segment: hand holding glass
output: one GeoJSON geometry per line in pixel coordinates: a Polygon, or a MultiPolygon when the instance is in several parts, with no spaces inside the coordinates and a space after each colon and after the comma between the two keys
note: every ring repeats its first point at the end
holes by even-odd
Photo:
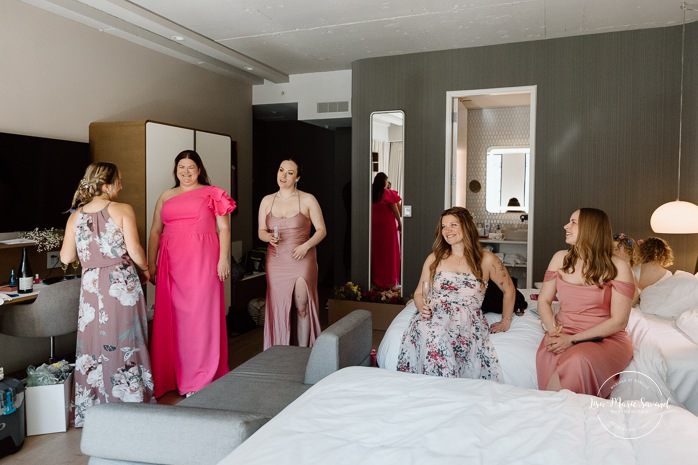
{"type": "Polygon", "coordinates": [[[275,241],[276,241],[274,245],[275,245],[276,257],[278,257],[279,256],[278,249],[279,229],[277,225],[273,229],[273,237],[275,241]]]}
{"type": "Polygon", "coordinates": [[[423,281],[422,284],[422,300],[424,305],[429,306],[430,306],[431,300],[431,286],[429,282],[427,281],[423,281]]]}

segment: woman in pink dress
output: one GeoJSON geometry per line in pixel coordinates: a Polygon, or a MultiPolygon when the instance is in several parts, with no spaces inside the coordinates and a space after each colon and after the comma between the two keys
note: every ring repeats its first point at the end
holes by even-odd
{"type": "Polygon", "coordinates": [[[78,316],[75,376],[75,427],[82,427],[87,409],[96,404],[120,402],[155,402],[150,362],[148,351],[146,305],[141,284],[147,282],[150,276],[145,253],[139,242],[134,209],[128,204],[115,202],[121,187],[121,176],[116,165],[105,161],[89,165],[74,196],[73,205],[76,209],[68,219],[60,255],[61,262],[67,264],[79,258],[82,269],[82,277],[78,316]]]}
{"type": "Polygon", "coordinates": [[[282,162],[277,173],[278,191],[263,198],[260,204],[258,219],[258,239],[269,243],[266,261],[267,290],[264,335],[264,350],[274,345],[297,345],[303,347],[311,347],[320,331],[317,286],[318,270],[315,247],[326,237],[325,224],[320,206],[314,196],[296,188],[301,175],[301,167],[295,160],[287,159],[282,162]],[[311,225],[316,231],[310,237],[311,225]]]}
{"type": "Polygon", "coordinates": [[[548,266],[538,300],[538,310],[545,334],[537,352],[536,360],[539,388],[550,390],[568,389],[576,392],[607,398],[617,378],[616,374],[623,370],[632,359],[633,347],[625,330],[635,289],[631,269],[627,262],[614,254],[612,230],[608,217],[602,210],[583,208],[573,213],[565,229],[566,242],[571,248],[556,252],[548,266]],[[551,307],[556,294],[560,302],[560,311],[555,315],[551,307]]]}
{"type": "Polygon", "coordinates": [[[372,212],[371,235],[371,280],[374,285],[381,288],[390,288],[400,283],[400,271],[401,267],[400,242],[401,219],[399,205],[402,199],[394,190],[388,189],[388,179],[386,173],[380,172],[375,176],[372,186],[372,212]]]}
{"type": "Polygon", "coordinates": [[[148,244],[148,262],[156,288],[151,353],[157,398],[176,388],[181,395],[190,395],[229,372],[224,290],[223,283],[230,275],[230,248],[231,240],[229,214],[237,207],[225,190],[211,185],[200,157],[194,150],[186,150],[176,156],[174,169],[175,187],[164,192],[157,201],[148,244]]]}

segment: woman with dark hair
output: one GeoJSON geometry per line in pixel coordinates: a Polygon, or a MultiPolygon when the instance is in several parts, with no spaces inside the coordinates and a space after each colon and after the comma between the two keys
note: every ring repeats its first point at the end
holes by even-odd
{"type": "Polygon", "coordinates": [[[449,377],[503,380],[496,352],[489,338],[489,333],[508,331],[513,318],[515,295],[515,288],[506,268],[497,256],[481,248],[477,228],[470,213],[463,207],[453,207],[443,212],[436,230],[432,252],[424,263],[419,285],[413,294],[417,310],[403,336],[397,366],[398,371],[449,377]],[[495,283],[503,293],[502,319],[490,327],[481,310],[487,284],[489,280],[495,283]]]}
{"type": "Polygon", "coordinates": [[[375,176],[372,186],[372,213],[371,236],[371,280],[374,285],[383,288],[393,287],[400,282],[400,271],[401,267],[399,230],[401,230],[401,216],[398,206],[402,200],[396,191],[387,188],[389,179],[385,173],[380,172],[375,176]]]}
{"type": "Polygon", "coordinates": [[[625,330],[635,289],[630,264],[615,254],[611,224],[606,212],[591,208],[583,208],[573,213],[568,224],[564,226],[566,242],[570,247],[555,254],[548,266],[538,300],[538,311],[545,334],[538,349],[536,359],[539,388],[549,390],[569,389],[574,392],[594,395],[607,398],[619,372],[625,368],[632,358],[633,348],[625,330]],[[553,313],[552,302],[557,294],[561,307],[557,314],[553,313]]]}
{"type": "Polygon", "coordinates": [[[141,285],[150,278],[145,252],[139,242],[134,209],[129,205],[115,201],[122,187],[120,174],[116,165],[106,162],[98,162],[89,165],[74,195],[72,206],[75,210],[68,219],[60,255],[61,263],[67,264],[79,259],[83,269],[78,319],[75,376],[75,427],[82,427],[87,409],[95,404],[119,402],[155,402],[151,370],[147,344],[147,324],[145,299],[141,285]]]}
{"type": "Polygon", "coordinates": [[[156,285],[151,353],[157,398],[175,388],[182,395],[191,395],[229,371],[225,304],[223,281],[230,277],[230,253],[231,239],[229,214],[236,208],[234,200],[222,189],[212,186],[198,152],[187,150],[178,154],[175,160],[173,174],[175,181],[174,187],[165,191],[157,201],[148,243],[148,264],[151,274],[151,282],[156,285]]]}
{"type": "Polygon", "coordinates": [[[317,282],[318,270],[315,247],[326,237],[326,229],[320,205],[314,196],[297,188],[302,172],[302,166],[292,158],[282,161],[277,172],[278,191],[262,198],[258,215],[258,238],[269,243],[266,261],[267,288],[264,333],[264,350],[274,345],[296,345],[311,348],[320,331],[317,282]],[[315,231],[311,236],[311,225],[315,231]]]}

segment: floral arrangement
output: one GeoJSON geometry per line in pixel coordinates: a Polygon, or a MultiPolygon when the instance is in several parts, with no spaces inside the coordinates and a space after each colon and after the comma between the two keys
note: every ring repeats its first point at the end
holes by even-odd
{"type": "Polygon", "coordinates": [[[335,299],[341,300],[360,301],[391,304],[405,304],[404,300],[400,295],[401,288],[399,285],[388,288],[375,287],[368,290],[362,290],[360,286],[350,281],[342,285],[335,287],[333,297],[335,299]]]}
{"type": "Polygon", "coordinates": [[[57,229],[53,228],[41,230],[37,228],[31,231],[23,232],[19,234],[19,238],[31,240],[37,243],[37,251],[40,252],[55,250],[60,249],[64,235],[64,229],[57,229]]]}
{"type": "Polygon", "coordinates": [[[362,292],[359,286],[350,281],[342,285],[334,288],[333,297],[335,299],[341,300],[360,301],[362,296],[362,292]]]}

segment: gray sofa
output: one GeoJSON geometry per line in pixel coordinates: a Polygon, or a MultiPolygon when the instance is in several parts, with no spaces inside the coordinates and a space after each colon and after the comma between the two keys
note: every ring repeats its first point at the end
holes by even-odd
{"type": "Polygon", "coordinates": [[[335,371],[348,366],[369,365],[372,340],[371,313],[365,310],[356,310],[329,327],[319,335],[312,349],[290,346],[275,346],[259,354],[200,391],[174,405],[114,403],[97,405],[87,411],[81,441],[81,451],[90,457],[89,465],[144,464],[215,464],[315,383],[335,371]]]}

